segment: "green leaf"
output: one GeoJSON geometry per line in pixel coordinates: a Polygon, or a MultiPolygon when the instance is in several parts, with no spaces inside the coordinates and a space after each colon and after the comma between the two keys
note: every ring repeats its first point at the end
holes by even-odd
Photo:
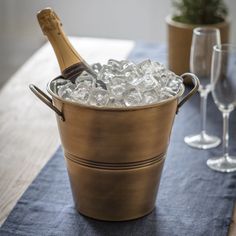
{"type": "Polygon", "coordinates": [[[191,24],[211,24],[218,23],[224,21],[224,20],[228,14],[228,10],[226,5],[225,4],[222,0],[172,0],[172,4],[175,10],[173,18],[173,20],[184,23],[191,24]]]}

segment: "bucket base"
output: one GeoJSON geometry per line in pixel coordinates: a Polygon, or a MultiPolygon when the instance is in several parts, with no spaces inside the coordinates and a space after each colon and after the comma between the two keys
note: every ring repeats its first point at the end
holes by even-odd
{"type": "Polygon", "coordinates": [[[150,213],[155,206],[155,202],[165,157],[165,154],[161,157],[159,156],[151,162],[141,166],[129,167],[124,168],[111,166],[112,167],[105,166],[103,169],[101,166],[93,165],[89,166],[74,159],[73,160],[66,154],[66,160],[71,187],[76,208],[81,214],[91,218],[106,221],[125,221],[140,218],[150,213]]]}
{"type": "Polygon", "coordinates": [[[152,213],[152,212],[155,208],[155,205],[151,210],[145,213],[135,216],[129,218],[115,219],[107,218],[109,219],[105,218],[96,218],[92,216],[84,214],[85,213],[81,212],[77,209],[76,209],[79,214],[85,217],[95,220],[102,221],[117,222],[130,221],[135,220],[146,217],[147,216],[152,213]]]}

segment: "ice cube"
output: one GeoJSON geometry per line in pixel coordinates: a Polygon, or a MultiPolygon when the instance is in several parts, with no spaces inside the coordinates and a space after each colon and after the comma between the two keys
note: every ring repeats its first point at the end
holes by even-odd
{"type": "Polygon", "coordinates": [[[102,65],[100,63],[96,63],[92,65],[92,69],[97,73],[99,73],[102,68],[102,65]]]}
{"type": "Polygon", "coordinates": [[[92,105],[100,107],[102,106],[106,106],[106,104],[107,104],[109,100],[109,96],[108,91],[105,90],[100,88],[96,88],[92,90],[91,91],[90,97],[89,99],[89,103],[92,105]]]}
{"type": "Polygon", "coordinates": [[[152,90],[156,88],[158,86],[158,82],[157,81],[153,76],[149,74],[145,74],[145,76],[141,79],[137,85],[137,86],[139,89],[139,90],[143,92],[144,91],[152,90]]]}
{"type": "Polygon", "coordinates": [[[74,101],[79,102],[83,104],[86,104],[88,101],[90,94],[90,90],[91,88],[85,85],[81,84],[79,84],[79,86],[78,84],[73,92],[72,90],[71,99],[74,101]]]}
{"type": "Polygon", "coordinates": [[[114,97],[118,98],[122,97],[123,94],[126,90],[125,84],[114,84],[116,85],[111,85],[109,88],[110,92],[114,97]]]}
{"type": "Polygon", "coordinates": [[[63,98],[68,100],[69,99],[71,98],[71,95],[73,91],[75,88],[75,84],[71,83],[73,82],[68,82],[67,84],[63,85],[62,84],[58,90],[58,95],[63,98]]]}
{"type": "Polygon", "coordinates": [[[125,76],[127,82],[131,84],[133,84],[137,83],[137,79],[138,81],[144,74],[135,64],[131,63],[130,64],[126,64],[124,65],[124,69],[122,71],[122,75],[125,76]]]}
{"type": "Polygon", "coordinates": [[[144,61],[138,64],[137,66],[142,72],[146,74],[150,74],[154,76],[158,76],[159,77],[161,73],[165,72],[166,69],[165,68],[163,65],[157,62],[152,62],[151,60],[148,60],[144,61]]]}
{"type": "Polygon", "coordinates": [[[100,80],[106,84],[110,83],[111,79],[115,76],[114,73],[111,72],[109,67],[106,65],[104,65],[100,71],[98,75],[97,79],[100,80]]]}
{"type": "Polygon", "coordinates": [[[70,80],[62,79],[63,78],[59,78],[57,79],[52,81],[51,84],[51,88],[54,93],[58,93],[58,89],[62,86],[68,84],[66,83],[70,83],[70,80]]]}
{"type": "Polygon", "coordinates": [[[110,97],[107,105],[109,107],[113,107],[113,108],[117,107],[122,108],[120,107],[125,107],[125,104],[123,99],[118,99],[114,97],[110,97]]]}
{"type": "Polygon", "coordinates": [[[150,70],[148,69],[152,67],[152,63],[150,59],[146,60],[138,64],[137,66],[141,71],[146,72],[150,70]]]}
{"type": "Polygon", "coordinates": [[[154,74],[158,74],[159,75],[167,70],[165,68],[161,63],[157,62],[152,62],[151,69],[152,69],[152,73],[154,74]]]}
{"type": "Polygon", "coordinates": [[[124,85],[128,82],[127,81],[125,76],[114,76],[112,80],[111,80],[109,85],[107,86],[112,85],[124,85]]]}
{"type": "Polygon", "coordinates": [[[75,79],[75,84],[78,85],[84,85],[90,87],[90,88],[94,86],[95,84],[95,80],[91,75],[86,72],[83,72],[82,74],[75,79]]]}
{"type": "Polygon", "coordinates": [[[150,91],[146,91],[142,94],[143,98],[143,102],[144,106],[146,104],[152,104],[158,101],[159,99],[159,97],[156,91],[154,90],[148,90],[150,91]]]}
{"type": "Polygon", "coordinates": [[[161,100],[164,100],[172,97],[176,95],[178,93],[175,92],[171,89],[167,87],[163,88],[161,90],[160,96],[161,100]]]}
{"type": "Polygon", "coordinates": [[[122,60],[121,59],[120,64],[123,70],[127,68],[128,67],[135,67],[133,66],[137,67],[136,66],[133,62],[126,60],[122,60]]]}
{"type": "Polygon", "coordinates": [[[121,70],[122,69],[122,65],[121,65],[120,61],[115,60],[113,59],[109,59],[107,64],[110,66],[111,66],[111,70],[121,70]]]}
{"type": "Polygon", "coordinates": [[[172,90],[172,92],[176,95],[179,91],[181,87],[182,82],[182,78],[177,76],[174,76],[176,77],[171,79],[171,77],[169,77],[168,82],[166,84],[166,89],[167,87],[169,91],[172,90]]]}
{"type": "Polygon", "coordinates": [[[142,105],[142,97],[139,91],[135,88],[129,88],[129,89],[125,91],[124,96],[124,101],[127,107],[128,106],[135,106],[142,105]]]}

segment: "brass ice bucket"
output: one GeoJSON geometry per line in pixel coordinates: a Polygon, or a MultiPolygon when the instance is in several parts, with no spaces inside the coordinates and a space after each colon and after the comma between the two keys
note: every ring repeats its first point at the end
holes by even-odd
{"type": "Polygon", "coordinates": [[[120,221],[134,219],[145,215],[152,211],[154,207],[162,170],[165,159],[170,137],[172,127],[175,115],[180,107],[186,101],[197,91],[199,84],[198,79],[192,74],[186,73],[182,75],[184,80],[191,78],[193,88],[186,96],[182,97],[184,90],[184,85],[177,96],[157,104],[130,108],[99,108],[82,105],[62,99],[53,92],[50,82],[47,89],[52,99],[34,85],[29,85],[34,94],[38,97],[52,109],[56,112],[57,121],[71,185],[74,200],[77,210],[82,214],[96,219],[114,221],[120,221]]]}

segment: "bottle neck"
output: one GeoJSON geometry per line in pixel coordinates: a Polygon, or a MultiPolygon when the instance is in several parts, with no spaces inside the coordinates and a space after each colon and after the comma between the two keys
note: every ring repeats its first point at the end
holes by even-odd
{"type": "Polygon", "coordinates": [[[74,68],[78,66],[77,70],[81,68],[84,68],[86,64],[79,54],[78,54],[69,41],[62,28],[62,24],[56,13],[49,8],[48,8],[39,12],[37,16],[38,18],[39,23],[43,32],[47,37],[51,44],[53,48],[57,58],[62,74],[67,74],[69,73],[67,72],[72,70],[70,68],[74,68]]]}

